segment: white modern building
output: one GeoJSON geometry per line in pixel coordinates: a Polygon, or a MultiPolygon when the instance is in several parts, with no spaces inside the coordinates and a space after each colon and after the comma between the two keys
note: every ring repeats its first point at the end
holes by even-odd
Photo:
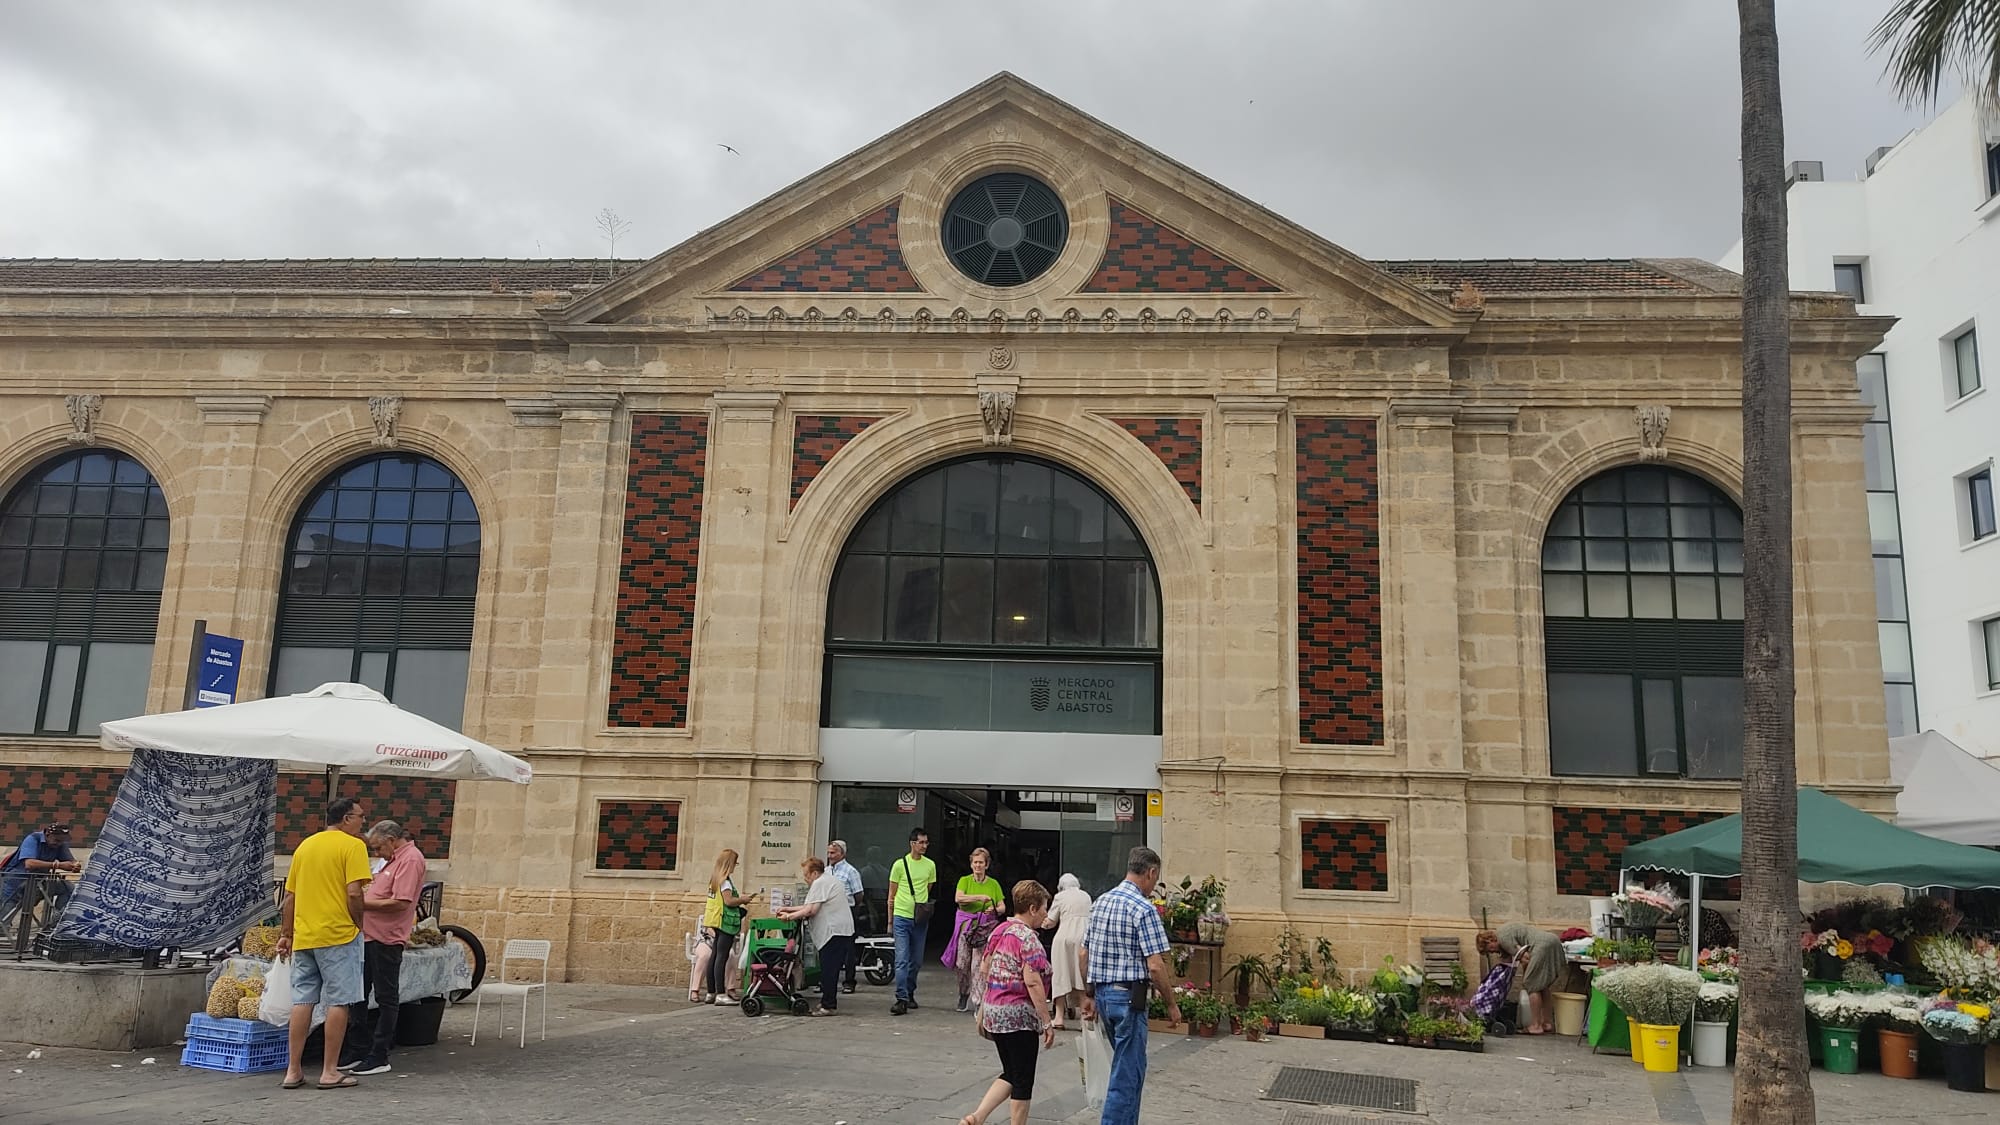
{"type": "MultiPolygon", "coordinates": [[[[2000,525],[1996,525],[1992,469],[2000,444],[2000,365],[2000,111],[1967,94],[1923,128],[1870,155],[1860,179],[1828,183],[1818,162],[1796,162],[1790,168],[1790,281],[1793,289],[1837,291],[1855,297],[1861,312],[1899,318],[1879,349],[1858,364],[1864,396],[1877,407],[1865,447],[1889,735],[1934,729],[1982,756],[2000,756],[2000,525]]],[[[1741,242],[1720,263],[1741,270],[1741,242]]]]}

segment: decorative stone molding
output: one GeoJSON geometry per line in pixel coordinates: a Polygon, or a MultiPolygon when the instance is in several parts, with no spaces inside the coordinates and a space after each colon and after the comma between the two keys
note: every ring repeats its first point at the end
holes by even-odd
{"type": "Polygon", "coordinates": [[[1108,306],[1090,314],[1073,305],[1058,311],[1030,308],[1013,315],[998,308],[979,318],[962,306],[942,315],[927,307],[884,307],[872,318],[863,317],[850,306],[835,312],[815,304],[772,307],[759,314],[740,304],[725,310],[707,309],[703,328],[710,331],[912,333],[941,331],[988,334],[1091,329],[1102,333],[1145,334],[1160,332],[1229,332],[1290,333],[1300,327],[1300,310],[1282,313],[1262,305],[1239,310],[1217,305],[1205,314],[1185,306],[1169,320],[1151,306],[1108,306]]]}
{"type": "Polygon", "coordinates": [[[1451,427],[1462,409],[1457,403],[1443,400],[1410,400],[1392,402],[1390,408],[1390,421],[1397,426],[1412,428],[1451,427]]]}
{"type": "Polygon", "coordinates": [[[372,397],[367,401],[375,432],[374,445],[384,447],[394,447],[397,443],[397,428],[403,401],[400,396],[384,395],[372,397]]]}
{"type": "Polygon", "coordinates": [[[88,444],[96,442],[95,426],[102,408],[103,396],[96,394],[71,394],[64,397],[65,408],[73,428],[67,439],[71,444],[88,444]]]}
{"type": "Polygon", "coordinates": [[[239,395],[235,396],[196,396],[195,403],[205,425],[260,425],[267,413],[273,400],[267,395],[239,395]]]}
{"type": "Polygon", "coordinates": [[[549,397],[559,412],[558,417],[561,422],[578,422],[607,423],[612,420],[623,398],[619,393],[599,391],[554,391],[549,397]]]}
{"type": "Polygon", "coordinates": [[[1485,296],[1481,290],[1469,280],[1464,280],[1451,296],[1450,307],[1456,311],[1482,311],[1485,303],[1485,296]]]}
{"type": "Polygon", "coordinates": [[[1281,397],[1251,396],[1217,396],[1215,400],[1218,414],[1225,424],[1246,425],[1275,425],[1282,420],[1288,405],[1288,400],[1281,397]]]}
{"type": "Polygon", "coordinates": [[[1666,454],[1664,445],[1671,419],[1671,407],[1653,404],[1636,406],[1634,411],[1641,444],[1640,461],[1664,460],[1666,454]]]}
{"type": "Polygon", "coordinates": [[[558,425],[563,411],[551,397],[518,397],[503,400],[516,426],[531,427],[553,427],[558,425]]]}
{"type": "Polygon", "coordinates": [[[996,345],[989,349],[987,360],[988,366],[995,371],[1006,371],[1013,365],[1014,355],[1011,349],[1004,345],[996,345]]]}
{"type": "Polygon", "coordinates": [[[1519,415],[1519,408],[1510,406],[1468,405],[1459,408],[1455,423],[1457,429],[1467,433],[1504,434],[1512,433],[1519,415]]]}
{"type": "Polygon", "coordinates": [[[717,391],[710,397],[718,422],[736,421],[769,422],[773,420],[783,399],[783,393],[774,391],[717,391]]]}
{"type": "Polygon", "coordinates": [[[1019,388],[1018,376],[1010,374],[986,373],[975,377],[974,384],[983,427],[983,443],[987,445],[1012,445],[1013,423],[1019,388]]]}

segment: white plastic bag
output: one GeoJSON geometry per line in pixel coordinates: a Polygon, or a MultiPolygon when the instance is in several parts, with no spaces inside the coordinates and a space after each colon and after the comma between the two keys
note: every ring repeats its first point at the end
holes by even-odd
{"type": "Polygon", "coordinates": [[[274,960],[264,975],[265,989],[258,1005],[258,1016],[262,1021],[275,1026],[289,1026],[292,1003],[292,988],[291,983],[292,961],[289,957],[274,960]]]}
{"type": "Polygon", "coordinates": [[[1085,1019],[1077,1040],[1081,1075],[1086,1095],[1087,1107],[1093,1109],[1101,1107],[1107,1098],[1113,1059],[1112,1045],[1101,1021],[1085,1019]]]}

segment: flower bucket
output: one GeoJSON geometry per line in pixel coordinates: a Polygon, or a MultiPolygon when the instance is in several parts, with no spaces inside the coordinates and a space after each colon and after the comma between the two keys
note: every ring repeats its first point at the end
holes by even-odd
{"type": "Polygon", "coordinates": [[[1879,1056],[1881,1073],[1888,1077],[1914,1079],[1919,1075],[1919,1047],[1916,1033],[1883,1027],[1878,1029],[1879,1056]]]}
{"type": "Polygon", "coordinates": [[[1556,1033],[1566,1037],[1577,1037],[1583,1034],[1587,1011],[1588,997],[1582,994],[1555,992],[1553,996],[1553,1016],[1556,1033]]]}
{"type": "Polygon", "coordinates": [[[1831,952],[1823,950],[1813,950],[1811,976],[1816,980],[1836,982],[1842,981],[1844,965],[1843,960],[1831,952]]]}
{"type": "Polygon", "coordinates": [[[1680,1029],[1678,1025],[1655,1025],[1639,1024],[1638,1028],[1643,1040],[1643,1064],[1648,1072],[1668,1073],[1677,1072],[1679,1068],[1679,1037],[1680,1029]]]}
{"type": "Polygon", "coordinates": [[[2000,1042],[1987,1044],[1984,1055],[1985,1063],[1985,1084],[1989,1090],[2000,1089],[2000,1042]]]}
{"type": "Polygon", "coordinates": [[[1641,1027],[1636,1020],[1628,1016],[1626,1020],[1628,1029],[1628,1038],[1630,1057],[1634,1062],[1643,1062],[1641,1027]]]}
{"type": "Polygon", "coordinates": [[[1941,1043],[1948,1088],[1954,1091],[1967,1092],[1984,1092],[1987,1088],[1985,1080],[1985,1049],[1983,1044],[1963,1044],[1941,1043]]]}
{"type": "Polygon", "coordinates": [[[1694,1021],[1691,1037],[1691,1050],[1693,1065],[1700,1067],[1726,1067],[1728,1063],[1728,1041],[1729,1025],[1725,1022],[1694,1021]]]}
{"type": "Polygon", "coordinates": [[[1822,1026],[1819,1030],[1820,1039],[1825,1069],[1830,1073],[1843,1074],[1855,1074],[1859,1072],[1860,1033],[1858,1029],[1828,1026],[1822,1026]]]}

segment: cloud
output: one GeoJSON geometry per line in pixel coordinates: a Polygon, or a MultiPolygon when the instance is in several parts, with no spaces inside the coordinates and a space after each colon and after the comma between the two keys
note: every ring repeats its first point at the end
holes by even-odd
{"type": "MultiPolygon", "coordinates": [[[[605,251],[591,218],[608,205],[633,223],[619,252],[659,252],[1005,68],[1360,254],[1389,257],[1715,255],[1736,237],[1736,28],[1728,7],[1563,0],[1294,3],[837,3],[710,6],[499,0],[320,5],[116,0],[88,5],[14,5],[0,61],[0,254],[11,256],[184,257],[599,255],[605,251]]],[[[1893,102],[1863,44],[1881,0],[1780,0],[1791,153],[1843,175],[1924,117],[1893,102]]]]}

